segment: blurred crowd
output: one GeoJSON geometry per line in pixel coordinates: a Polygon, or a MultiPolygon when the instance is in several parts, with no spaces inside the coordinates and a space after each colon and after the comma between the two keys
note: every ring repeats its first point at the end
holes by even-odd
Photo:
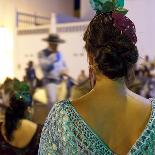
{"type": "MultiPolygon", "coordinates": [[[[58,100],[64,99],[75,98],[77,98],[85,94],[89,91],[90,91],[89,78],[86,74],[84,70],[81,70],[81,71],[76,79],[72,78],[71,76],[67,75],[66,74],[62,76],[62,78],[60,86],[61,88],[63,87],[63,89],[62,89],[58,92],[60,94],[57,96],[64,96],[59,98],[61,99],[58,100]]],[[[40,98],[40,96],[36,96],[36,94],[39,94],[38,91],[43,91],[45,89],[44,78],[40,79],[37,77],[33,61],[29,61],[27,66],[25,70],[25,75],[23,79],[25,79],[23,80],[29,84],[32,95],[34,95],[35,99],[40,98]]],[[[46,100],[47,101],[48,100],[44,99],[42,100],[46,100]]],[[[41,101],[44,102],[46,102],[45,101],[41,101]]]]}
{"type": "Polygon", "coordinates": [[[145,58],[141,64],[137,65],[137,68],[136,66],[134,73],[135,71],[135,78],[134,82],[135,88],[133,88],[133,91],[140,95],[145,97],[147,98],[151,98],[155,96],[155,61],[152,61],[148,58],[150,57],[146,55],[145,58]]]}
{"type": "MultiPolygon", "coordinates": [[[[142,62],[136,66],[135,67],[133,73],[134,71],[134,78],[129,86],[128,86],[131,90],[140,95],[147,98],[150,98],[155,96],[155,61],[152,61],[148,58],[150,57],[146,55],[142,62]]],[[[58,93],[63,94],[63,99],[69,99],[67,98],[73,99],[77,98],[85,94],[90,91],[90,84],[88,74],[87,76],[84,70],[81,70],[78,77],[75,79],[69,76],[64,76],[62,84],[64,88],[63,91],[58,93]]],[[[33,67],[33,63],[34,62],[30,61],[28,62],[28,66],[25,71],[26,71],[24,80],[29,83],[31,90],[32,94],[34,94],[38,88],[44,88],[43,81],[43,79],[38,79],[36,74],[35,72],[35,68],[33,67]]]]}

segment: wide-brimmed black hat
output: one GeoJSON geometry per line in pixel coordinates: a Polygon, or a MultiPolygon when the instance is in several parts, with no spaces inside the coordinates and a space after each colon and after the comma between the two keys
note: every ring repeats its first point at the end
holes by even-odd
{"type": "Polygon", "coordinates": [[[45,42],[56,44],[62,43],[66,42],[62,39],[56,34],[49,34],[49,36],[48,37],[43,39],[43,41],[47,41],[45,42]]]}

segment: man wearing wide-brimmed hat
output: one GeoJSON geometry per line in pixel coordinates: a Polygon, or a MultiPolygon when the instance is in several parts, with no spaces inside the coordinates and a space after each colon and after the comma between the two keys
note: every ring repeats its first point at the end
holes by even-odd
{"type": "Polygon", "coordinates": [[[60,39],[58,35],[56,34],[51,34],[46,38],[42,40],[45,41],[48,43],[48,47],[40,52],[39,53],[39,59],[41,68],[44,76],[44,81],[43,79],[46,88],[48,100],[48,104],[50,107],[51,108],[54,102],[55,103],[57,100],[57,88],[60,83],[61,83],[62,79],[62,75],[65,73],[66,73],[67,68],[62,56],[60,52],[57,50],[58,44],[66,42],[64,40],[60,39]]]}

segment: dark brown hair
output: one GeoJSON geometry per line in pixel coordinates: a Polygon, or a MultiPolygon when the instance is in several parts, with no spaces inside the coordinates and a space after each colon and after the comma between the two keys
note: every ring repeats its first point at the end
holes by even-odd
{"type": "Polygon", "coordinates": [[[88,53],[90,53],[93,55],[95,62],[98,67],[99,71],[106,76],[111,79],[114,79],[122,77],[127,77],[129,71],[134,65],[137,62],[138,58],[138,51],[136,46],[123,32],[118,30],[114,24],[114,20],[112,17],[112,13],[107,13],[105,14],[101,13],[103,14],[96,15],[90,23],[84,35],[85,47],[88,53]]]}
{"type": "Polygon", "coordinates": [[[19,127],[20,123],[19,125],[20,120],[26,118],[26,112],[25,114],[27,108],[32,106],[32,102],[30,102],[28,103],[21,99],[17,99],[16,94],[13,94],[10,99],[10,106],[6,109],[5,116],[5,129],[6,133],[5,131],[6,138],[10,141],[13,139],[13,134],[14,130],[15,130],[19,127]]]}
{"type": "Polygon", "coordinates": [[[18,79],[11,79],[7,78],[1,88],[4,89],[4,93],[6,94],[7,92],[9,95],[9,105],[10,106],[6,107],[5,116],[5,121],[4,125],[5,129],[5,134],[6,138],[10,141],[13,140],[13,132],[18,128],[20,124],[20,120],[24,118],[26,118],[26,112],[27,108],[32,106],[32,96],[29,91],[20,91],[19,88],[17,90],[17,86],[21,85],[22,81],[21,83],[18,79]]]}

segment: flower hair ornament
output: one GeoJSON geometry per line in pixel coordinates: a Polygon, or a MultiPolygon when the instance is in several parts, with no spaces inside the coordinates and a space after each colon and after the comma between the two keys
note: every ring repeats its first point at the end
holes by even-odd
{"type": "Polygon", "coordinates": [[[29,87],[27,83],[23,82],[18,81],[20,80],[15,79],[14,82],[13,86],[14,84],[15,95],[16,99],[20,101],[22,101],[27,104],[31,104],[32,100],[32,98],[29,91],[29,87]]]}
{"type": "MultiPolygon", "coordinates": [[[[136,30],[134,23],[127,17],[125,15],[127,14],[128,10],[124,8],[124,0],[90,0],[90,3],[92,7],[96,12],[97,16],[99,16],[103,14],[107,14],[112,13],[112,16],[113,24],[117,29],[118,30],[122,33],[126,35],[130,41],[134,44],[136,44],[137,41],[136,30]]],[[[96,16],[95,16],[93,20],[95,20],[96,16]]],[[[106,18],[105,19],[106,21],[106,18]]]]}

